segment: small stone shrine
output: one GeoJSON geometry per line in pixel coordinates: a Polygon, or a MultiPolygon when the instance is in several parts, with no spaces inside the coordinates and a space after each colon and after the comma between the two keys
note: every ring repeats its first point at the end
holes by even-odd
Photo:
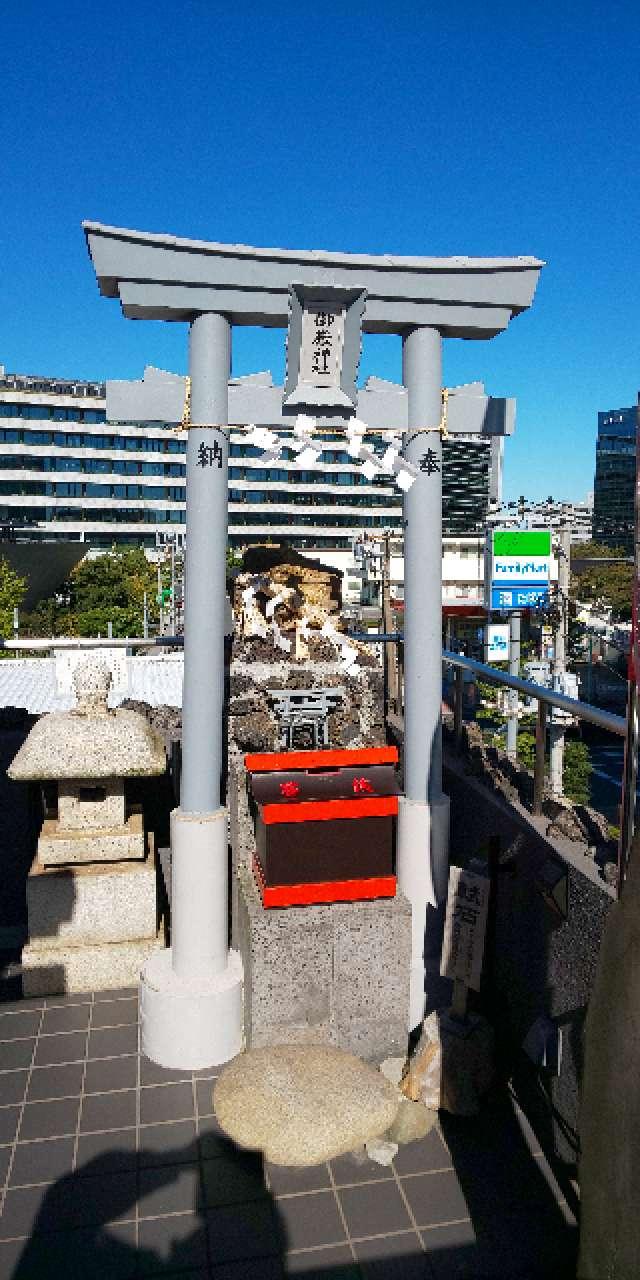
{"type": "Polygon", "coordinates": [[[159,932],[155,856],[146,845],[142,810],[127,806],[125,783],[127,777],[155,776],[164,773],[166,765],[163,741],[140,712],[108,709],[107,698],[112,677],[106,664],[88,659],[77,667],[73,680],[78,704],[74,711],[46,715],[37,722],[7,771],[14,781],[58,781],[58,817],[45,819],[27,884],[28,942],[22,953],[24,995],[116,988],[137,982],[142,961],[164,940],[159,932]]]}

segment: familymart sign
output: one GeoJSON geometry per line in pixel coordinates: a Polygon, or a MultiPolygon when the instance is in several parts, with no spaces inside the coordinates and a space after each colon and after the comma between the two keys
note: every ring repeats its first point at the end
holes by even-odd
{"type": "Polygon", "coordinates": [[[494,530],[492,534],[489,606],[492,610],[511,610],[541,606],[548,601],[551,551],[551,531],[511,530],[494,530]]]}

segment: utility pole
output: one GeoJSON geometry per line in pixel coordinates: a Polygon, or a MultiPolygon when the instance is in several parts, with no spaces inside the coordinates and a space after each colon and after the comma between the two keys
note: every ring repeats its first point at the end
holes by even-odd
{"type": "MultiPolygon", "coordinates": [[[[390,572],[391,566],[390,533],[386,532],[383,536],[382,583],[382,631],[387,635],[391,633],[393,624],[392,617],[390,591],[390,572]]],[[[397,646],[393,646],[389,643],[383,643],[384,667],[384,685],[386,696],[387,710],[391,708],[395,714],[397,710],[398,679],[397,658],[397,646]]]]}
{"type": "MultiPolygon", "coordinates": [[[[520,661],[521,615],[520,610],[514,610],[510,615],[509,673],[514,676],[519,676],[520,661]]],[[[506,746],[507,756],[511,759],[517,759],[518,693],[514,690],[509,690],[508,699],[509,711],[507,721],[507,731],[506,746]]]]}
{"type": "Polygon", "coordinates": [[[149,636],[148,617],[148,611],[147,594],[146,590],[143,594],[143,636],[146,640],[149,636]]]}
{"type": "Polygon", "coordinates": [[[164,635],[164,612],[163,605],[162,582],[162,572],[160,563],[158,563],[157,570],[157,597],[159,609],[159,635],[164,635]]]}
{"type": "Polygon", "coordinates": [[[176,584],[175,561],[175,539],[171,544],[170,556],[171,560],[171,593],[170,616],[170,626],[171,634],[175,636],[176,630],[176,616],[175,593],[176,584]]]}
{"type": "MultiPolygon", "coordinates": [[[[559,691],[566,668],[566,652],[569,584],[570,552],[570,530],[565,524],[558,529],[558,593],[559,603],[554,640],[554,659],[553,666],[554,688],[559,691]]],[[[557,713],[554,708],[549,730],[550,736],[550,770],[551,792],[554,798],[563,797],[563,775],[565,736],[564,724],[557,721],[557,713]]]]}

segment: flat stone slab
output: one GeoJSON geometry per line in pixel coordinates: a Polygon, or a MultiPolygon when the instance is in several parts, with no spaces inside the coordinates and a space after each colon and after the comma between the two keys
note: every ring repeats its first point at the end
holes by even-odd
{"type": "Polygon", "coordinates": [[[314,1045],[280,1045],[251,1050],[233,1060],[225,1069],[216,1083],[213,1096],[215,1114],[222,1128],[241,1147],[262,1151],[270,1162],[291,1166],[312,1166],[344,1154],[385,1133],[394,1120],[399,1104],[397,1089],[376,1070],[356,1057],[332,1046],[314,1045]]]}
{"type": "Polygon", "coordinates": [[[164,931],[162,930],[153,938],[90,946],[58,947],[47,949],[24,946],[22,954],[22,985],[24,997],[111,990],[137,985],[142,968],[152,953],[165,947],[164,931]]]}
{"type": "Polygon", "coordinates": [[[91,946],[154,938],[158,928],[157,876],[154,858],[150,853],[144,861],[108,862],[58,867],[43,867],[37,860],[33,863],[26,886],[29,941],[32,948],[49,951],[55,948],[91,946]]]}
{"type": "Polygon", "coordinates": [[[38,861],[45,866],[127,861],[132,859],[143,860],[146,856],[142,813],[132,813],[123,826],[99,830],[63,828],[57,820],[44,820],[37,848],[38,861]]]}

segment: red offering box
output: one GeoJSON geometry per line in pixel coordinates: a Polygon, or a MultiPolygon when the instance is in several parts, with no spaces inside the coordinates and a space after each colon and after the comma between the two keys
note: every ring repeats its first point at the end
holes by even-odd
{"type": "Polygon", "coordinates": [[[254,870],[265,907],[394,896],[396,888],[394,870],[395,820],[398,809],[399,786],[394,768],[398,756],[395,747],[358,750],[250,754],[244,759],[249,775],[249,796],[255,824],[256,846],[254,870]]]}

